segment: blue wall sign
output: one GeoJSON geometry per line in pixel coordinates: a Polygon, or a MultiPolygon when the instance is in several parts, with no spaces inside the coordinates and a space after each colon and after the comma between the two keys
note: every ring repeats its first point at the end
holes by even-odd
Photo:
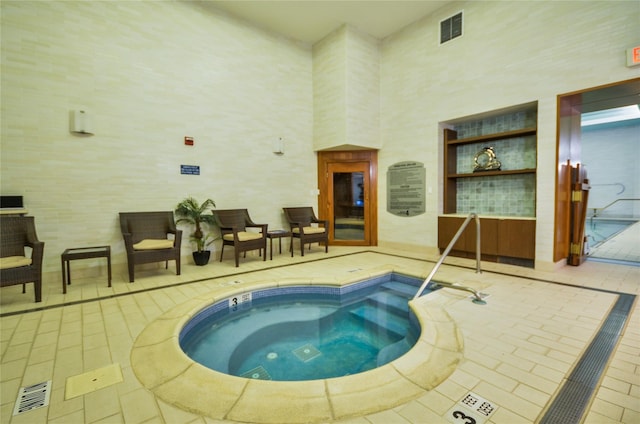
{"type": "Polygon", "coordinates": [[[199,166],[191,165],[181,165],[181,174],[190,175],[200,175],[200,168],[199,166]]]}

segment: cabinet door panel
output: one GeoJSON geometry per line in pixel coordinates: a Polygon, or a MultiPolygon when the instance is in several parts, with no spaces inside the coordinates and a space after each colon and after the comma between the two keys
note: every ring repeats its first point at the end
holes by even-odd
{"type": "MultiPolygon", "coordinates": [[[[492,219],[480,218],[480,224],[481,232],[480,236],[481,240],[481,255],[498,255],[498,239],[497,235],[498,231],[498,219],[492,219]]],[[[471,221],[466,231],[470,233],[467,240],[468,242],[467,246],[470,251],[475,253],[476,249],[476,223],[471,221]]]]}
{"type": "MultiPolygon", "coordinates": [[[[448,217],[438,217],[438,247],[444,250],[451,241],[464,221],[464,218],[448,217]]],[[[459,251],[467,251],[466,234],[464,232],[454,246],[452,250],[459,251]]]]}
{"type": "MultiPolygon", "coordinates": [[[[486,218],[481,218],[481,255],[510,258],[535,259],[535,220],[486,218]]],[[[441,250],[445,250],[465,219],[457,217],[438,217],[438,246],[441,250]]],[[[476,252],[476,223],[471,221],[451,251],[469,253],[471,258],[476,252]]]]}
{"type": "Polygon", "coordinates": [[[499,248],[498,255],[503,256],[528,259],[535,259],[535,221],[525,220],[512,220],[506,219],[500,221],[498,232],[498,244],[499,248]]]}
{"type": "MultiPolygon", "coordinates": [[[[498,219],[489,219],[481,218],[481,254],[485,255],[497,255],[498,249],[497,245],[498,219]]],[[[438,248],[445,249],[448,245],[465,220],[464,218],[450,217],[439,217],[438,240],[438,248]]],[[[475,221],[472,220],[465,229],[456,243],[452,250],[457,251],[473,253],[475,254],[476,250],[476,235],[477,233],[475,221]]]]}

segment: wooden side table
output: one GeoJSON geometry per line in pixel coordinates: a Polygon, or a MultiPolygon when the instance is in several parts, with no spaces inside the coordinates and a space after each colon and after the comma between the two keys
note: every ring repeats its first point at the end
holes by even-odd
{"type": "Polygon", "coordinates": [[[71,284],[70,266],[69,264],[71,260],[97,258],[105,257],[107,259],[108,275],[108,287],[111,287],[112,276],[111,271],[111,265],[110,246],[95,246],[97,247],[75,248],[66,249],[61,255],[62,271],[62,278],[63,294],[66,294],[67,289],[66,286],[71,284]],[[66,268],[66,274],[65,271],[65,266],[66,268]]]}
{"type": "Polygon", "coordinates": [[[270,260],[274,259],[273,258],[273,239],[278,239],[279,245],[279,253],[282,254],[282,238],[291,236],[291,232],[284,230],[272,230],[267,232],[267,237],[270,242],[270,260]]]}

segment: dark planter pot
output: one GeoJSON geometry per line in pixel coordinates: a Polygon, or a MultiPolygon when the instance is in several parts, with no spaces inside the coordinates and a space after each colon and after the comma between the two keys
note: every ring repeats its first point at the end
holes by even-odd
{"type": "Polygon", "coordinates": [[[195,264],[199,266],[203,266],[207,264],[209,261],[211,252],[207,250],[208,251],[196,251],[192,253],[195,264]]]}

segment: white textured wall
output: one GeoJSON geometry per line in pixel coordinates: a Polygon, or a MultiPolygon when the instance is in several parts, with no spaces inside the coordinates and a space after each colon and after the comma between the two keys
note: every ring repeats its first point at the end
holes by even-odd
{"type": "Polygon", "coordinates": [[[346,100],[347,72],[346,39],[347,27],[343,26],[329,35],[313,46],[313,101],[314,117],[313,126],[314,150],[320,150],[346,144],[347,140],[347,105],[346,100]]]}
{"type": "Polygon", "coordinates": [[[380,149],[380,111],[379,107],[380,87],[379,41],[345,24],[313,46],[314,150],[350,147],[380,149]]]}
{"type": "Polygon", "coordinates": [[[615,124],[607,124],[582,127],[582,145],[581,154],[582,164],[585,166],[591,187],[589,194],[588,203],[589,208],[601,208],[605,207],[618,199],[639,199],[634,201],[620,201],[599,215],[609,217],[629,217],[640,218],[640,118],[615,124]]]}
{"type": "Polygon", "coordinates": [[[379,42],[374,38],[366,35],[352,28],[348,28],[347,35],[347,47],[346,51],[347,59],[346,90],[347,144],[374,149],[380,149],[380,73],[379,42]]]}
{"type": "Polygon", "coordinates": [[[281,207],[316,203],[316,181],[314,149],[327,148],[337,139],[348,141],[347,124],[368,123],[348,135],[363,143],[377,134],[361,132],[375,127],[375,91],[380,89],[380,119],[379,146],[379,241],[426,247],[436,246],[437,216],[441,208],[442,152],[439,122],[538,100],[537,257],[540,262],[552,262],[553,216],[556,158],[556,95],[640,76],[640,70],[625,68],[624,50],[638,42],[638,1],[464,2],[450,5],[382,42],[378,57],[365,36],[348,37],[346,27],[316,46],[312,59],[311,49],[203,9],[194,2],[1,2],[2,62],[0,188],[3,194],[23,194],[30,213],[36,216],[39,235],[45,242],[45,267],[58,279],[60,254],[66,247],[112,244],[115,264],[125,262],[117,218],[118,211],[171,209],[186,195],[215,198],[219,208],[248,207],[254,219],[281,227],[281,207]],[[427,213],[415,218],[402,218],[386,213],[386,170],[392,163],[407,160],[424,161],[427,171],[427,213]],[[438,21],[464,9],[464,36],[444,46],[438,46],[438,21]],[[68,110],[86,108],[92,115],[96,135],[85,139],[68,133],[68,110]],[[200,165],[201,176],[179,176],[179,164],[200,165]],[[285,156],[271,154],[273,139],[285,138],[285,156]],[[353,93],[375,83],[374,60],[380,60],[379,88],[353,93]],[[348,69],[365,59],[362,82],[348,69]],[[183,146],[183,136],[194,136],[196,147],[183,146]]]}
{"type": "Polygon", "coordinates": [[[556,156],[556,107],[557,95],[640,76],[640,70],[625,67],[625,49],[638,43],[638,26],[640,10],[636,1],[496,2],[462,2],[453,4],[418,22],[384,41],[381,58],[381,127],[382,147],[379,157],[379,239],[386,242],[405,243],[421,246],[435,246],[437,239],[437,216],[442,210],[441,188],[442,180],[442,137],[438,123],[500,108],[535,101],[539,101],[538,116],[537,214],[536,258],[539,264],[552,266],[556,156]],[[432,187],[432,193],[427,193],[427,213],[411,219],[394,216],[386,212],[386,180],[383,176],[390,165],[401,160],[416,160],[424,162],[427,170],[427,187],[432,187]],[[464,35],[442,46],[438,45],[438,22],[464,9],[464,35]]]}
{"type": "MultiPolygon", "coordinates": [[[[224,15],[206,11],[193,2],[2,2],[1,192],[24,196],[29,213],[35,216],[39,238],[45,242],[45,269],[59,279],[61,254],[64,248],[108,244],[112,246],[114,264],[126,262],[118,221],[118,211],[172,210],[186,195],[214,198],[219,208],[247,207],[256,222],[268,222],[272,228],[282,228],[282,206],[316,204],[318,198],[310,193],[316,187],[315,156],[312,147],[312,64],[310,48],[256,29],[224,15]],[[95,133],[93,137],[80,137],[69,134],[68,110],[89,109],[95,133]],[[201,176],[180,175],[180,164],[200,165],[201,176]],[[277,156],[272,153],[273,140],[280,137],[285,139],[285,155],[277,156]],[[183,136],[195,137],[195,147],[184,146],[183,136]]],[[[191,250],[186,236],[182,254],[189,257],[191,250]]]]}

